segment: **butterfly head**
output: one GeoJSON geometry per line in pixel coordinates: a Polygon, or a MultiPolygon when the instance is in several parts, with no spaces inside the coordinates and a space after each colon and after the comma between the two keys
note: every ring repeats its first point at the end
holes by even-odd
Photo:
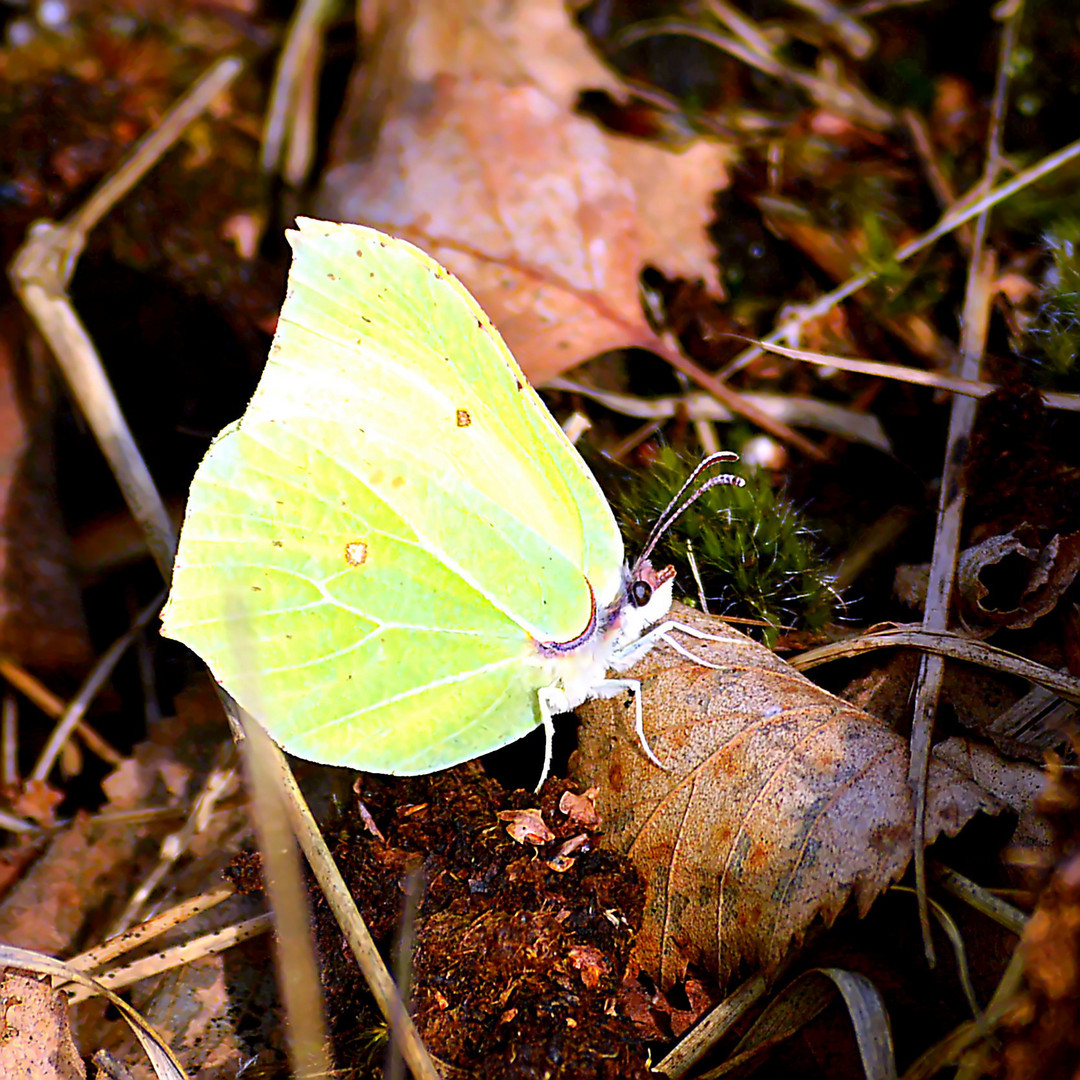
{"type": "Polygon", "coordinates": [[[631,608],[643,611],[653,610],[662,606],[662,614],[670,608],[675,570],[673,566],[669,565],[657,571],[648,558],[640,558],[627,572],[626,597],[628,604],[631,608]]]}
{"type": "Polygon", "coordinates": [[[618,605],[618,638],[621,643],[632,641],[641,636],[645,629],[658,622],[666,616],[672,604],[675,569],[670,565],[656,571],[648,558],[642,557],[624,570],[624,589],[618,605]]]}

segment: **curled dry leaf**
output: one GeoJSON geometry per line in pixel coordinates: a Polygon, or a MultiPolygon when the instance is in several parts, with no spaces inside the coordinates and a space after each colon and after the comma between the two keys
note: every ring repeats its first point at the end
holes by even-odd
{"type": "MultiPolygon", "coordinates": [[[[583,707],[580,746],[572,768],[577,781],[599,785],[598,808],[606,824],[604,844],[629,855],[646,881],[646,911],[637,946],[641,962],[666,987],[681,979],[689,961],[713,971],[725,982],[741,965],[773,968],[816,917],[831,924],[852,894],[862,915],[881,891],[902,874],[910,858],[913,811],[907,780],[908,744],[873,717],[828,694],[749,638],[689,609],[678,607],[674,616],[719,637],[718,643],[682,640],[717,669],[702,667],[666,648],[656,648],[631,674],[641,678],[649,744],[666,767],[659,770],[646,759],[634,734],[629,703],[623,699],[596,700],[583,707]]],[[[1001,804],[948,766],[936,760],[931,767],[927,837],[956,833],[978,810],[997,812],[1001,804]]]]}
{"type": "Polygon", "coordinates": [[[1056,535],[1041,549],[1026,545],[1016,532],[992,537],[961,553],[958,568],[961,613],[966,626],[985,637],[1004,626],[1013,629],[1029,628],[1039,618],[1053,610],[1080,572],[1080,534],[1056,535]]]}
{"type": "Polygon", "coordinates": [[[568,790],[563,793],[559,801],[559,810],[566,815],[571,821],[588,829],[596,829],[601,823],[600,817],[596,810],[595,801],[598,792],[597,788],[593,787],[580,794],[568,790]]]}
{"type": "Polygon", "coordinates": [[[378,110],[377,142],[338,140],[338,161],[328,170],[317,208],[322,216],[372,225],[417,243],[462,279],[500,329],[530,379],[538,385],[599,351],[654,342],[639,301],[638,274],[647,261],[671,276],[702,277],[718,288],[714,256],[705,230],[712,216],[712,194],[726,182],[724,148],[701,142],[680,153],[611,134],[571,110],[576,92],[612,78],[589,53],[560,0],[511,0],[471,5],[469,19],[449,18],[435,0],[419,0],[416,4],[389,6],[379,36],[398,46],[354,88],[353,116],[378,110]],[[538,66],[527,59],[537,53],[535,39],[520,47],[539,19],[550,64],[538,66]]]}
{"type": "Polygon", "coordinates": [[[620,988],[619,1012],[632,1020],[640,1036],[648,1041],[667,1042],[684,1034],[700,1020],[718,1002],[707,985],[700,979],[690,975],[673,996],[657,988],[652,978],[643,972],[636,957],[632,954],[620,988]]]}
{"type": "MultiPolygon", "coordinates": [[[[1031,627],[1036,620],[1052,611],[1075,580],[1080,569],[1080,533],[1056,535],[1042,548],[1026,542],[1024,534],[1034,531],[1022,526],[1019,531],[990,537],[960,554],[957,571],[959,612],[969,634],[985,639],[1001,628],[1021,629],[1031,627]]],[[[921,608],[925,603],[930,569],[925,565],[898,567],[894,589],[899,599],[910,607],[921,608]]]]}
{"type": "Polygon", "coordinates": [[[546,824],[543,819],[541,810],[536,808],[499,811],[497,815],[499,819],[507,823],[505,827],[509,836],[518,843],[540,846],[555,839],[555,835],[546,824]]]}
{"type": "Polygon", "coordinates": [[[582,833],[563,842],[552,857],[546,860],[546,865],[553,870],[560,873],[564,873],[573,867],[576,855],[590,850],[592,844],[588,833],[582,833]]]}

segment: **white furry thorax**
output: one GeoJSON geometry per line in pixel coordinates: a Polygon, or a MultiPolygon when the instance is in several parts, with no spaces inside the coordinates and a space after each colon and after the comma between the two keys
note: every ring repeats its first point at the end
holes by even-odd
{"type": "Polygon", "coordinates": [[[622,584],[614,600],[597,612],[596,626],[591,634],[570,650],[537,656],[537,660],[549,679],[549,685],[562,691],[566,699],[565,708],[571,709],[596,695],[610,671],[621,672],[638,660],[643,653],[629,649],[649,628],[662,620],[669,612],[673,598],[673,576],[667,576],[657,585],[648,601],[639,607],[630,600],[630,589],[640,568],[624,567],[622,584]]]}

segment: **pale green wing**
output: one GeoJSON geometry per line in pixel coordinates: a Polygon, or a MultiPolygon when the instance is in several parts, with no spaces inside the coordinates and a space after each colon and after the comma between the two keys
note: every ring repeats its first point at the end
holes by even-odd
{"type": "MultiPolygon", "coordinates": [[[[380,772],[417,773],[449,766],[517,739],[539,723],[535,691],[544,681],[527,634],[497,603],[466,583],[434,544],[394,511],[360,476],[373,467],[355,430],[298,419],[231,426],[215,441],[192,484],[169,601],[163,614],[163,634],[185,642],[205,659],[217,679],[262,721],[275,739],[291,752],[310,759],[380,772]]],[[[490,544],[491,525],[433,484],[425,484],[430,514],[465,543],[489,543],[488,550],[505,563],[512,545],[490,544]]],[[[495,507],[485,507],[498,528],[513,529],[495,507]]],[[[425,486],[423,475],[410,475],[407,484],[425,486]]]]}
{"type": "Polygon", "coordinates": [[[488,320],[460,284],[414,247],[364,228],[306,221],[291,239],[296,250],[288,294],[268,367],[246,415],[216,439],[193,482],[162,631],[198,651],[227,690],[251,708],[286,749],[311,759],[402,774],[438,769],[512,741],[539,723],[535,690],[548,680],[537,663],[535,641],[570,639],[587,626],[591,602],[588,580],[602,604],[615,597],[623,550],[611,513],[588,470],[527,383],[488,320]]]}
{"type": "MultiPolygon", "coordinates": [[[[582,569],[601,603],[611,602],[619,588],[623,555],[622,540],[608,504],[593,477],[526,379],[485,313],[454,277],[413,245],[367,228],[300,219],[300,231],[288,234],[295,251],[288,292],[268,365],[244,421],[304,413],[358,427],[423,460],[426,467],[453,472],[464,485],[488,495],[582,569]]],[[[534,575],[521,573],[519,582],[502,582],[522,616],[545,630],[547,639],[564,639],[580,632],[588,615],[589,597],[583,580],[573,584],[564,578],[537,589],[534,575]],[[553,586],[564,596],[565,611],[556,614],[547,599],[553,586]]],[[[471,553],[483,565],[483,551],[471,553]]]]}

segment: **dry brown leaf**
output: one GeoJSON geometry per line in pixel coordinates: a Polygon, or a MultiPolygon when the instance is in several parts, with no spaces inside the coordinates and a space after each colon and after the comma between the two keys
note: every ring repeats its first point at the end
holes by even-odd
{"type": "Polygon", "coordinates": [[[564,0],[477,0],[469,4],[382,1],[362,5],[363,31],[367,39],[403,37],[404,67],[416,81],[427,82],[445,74],[489,79],[508,85],[533,84],[566,110],[572,109],[583,86],[619,94],[624,90],[616,75],[599,60],[583,35],[571,26],[564,0]],[[392,19],[402,25],[387,26],[392,19]]]}
{"type": "Polygon", "coordinates": [[[63,792],[54,787],[44,780],[33,778],[24,782],[11,799],[11,809],[18,815],[44,826],[53,826],[56,821],[56,810],[64,798],[63,792]]]}
{"type": "Polygon", "coordinates": [[[36,376],[20,368],[18,341],[25,337],[26,328],[9,308],[0,313],[0,547],[0,651],[38,672],[85,665],[92,656],[79,591],[71,571],[70,542],[59,508],[55,489],[50,384],[41,374],[41,364],[36,376]]]}
{"type": "Polygon", "coordinates": [[[58,955],[71,951],[85,928],[86,920],[115,896],[117,880],[125,880],[128,866],[144,830],[99,824],[81,815],[52,839],[46,851],[5,897],[0,907],[0,940],[20,947],[58,955]]]}
{"type": "MultiPolygon", "coordinates": [[[[1034,529],[1022,525],[1017,531],[990,537],[960,553],[957,571],[957,607],[969,636],[987,638],[1002,628],[1021,629],[1031,627],[1037,620],[1055,609],[1080,572],[1080,533],[1057,534],[1043,547],[1034,546],[1034,529]]],[[[928,565],[897,567],[894,591],[904,604],[917,608],[924,607],[929,576],[928,565]]]]}
{"type": "MultiPolygon", "coordinates": [[[[726,182],[724,148],[701,142],[680,153],[610,134],[570,110],[575,91],[612,79],[591,55],[559,0],[477,5],[461,20],[447,14],[444,6],[425,0],[389,9],[400,24],[382,28],[379,38],[398,42],[396,69],[378,72],[381,89],[362,79],[353,92],[380,101],[377,145],[367,146],[370,123],[351,146],[338,146],[339,161],[326,175],[316,212],[333,219],[365,222],[417,243],[462,278],[497,325],[530,379],[539,384],[600,351],[655,341],[640,308],[638,274],[647,261],[671,276],[701,277],[717,288],[717,274],[705,229],[712,216],[711,195],[726,182]],[[535,60],[539,39],[547,42],[548,61],[535,60]],[[385,87],[409,87],[406,94],[385,87]]],[[[366,109],[353,101],[352,115],[366,109]]]]}
{"type": "Polygon", "coordinates": [[[643,973],[636,956],[632,954],[619,991],[619,1011],[633,1022],[640,1036],[648,1041],[668,1042],[673,1038],[679,1038],[698,1022],[718,1002],[707,985],[697,977],[688,977],[675,995],[670,995],[658,989],[652,978],[643,973]]]}
{"type": "MultiPolygon", "coordinates": [[[[606,825],[605,843],[632,858],[647,883],[645,918],[637,946],[642,964],[665,988],[681,978],[689,961],[717,973],[723,983],[742,965],[773,968],[816,917],[831,924],[852,894],[862,915],[879,893],[902,874],[911,856],[912,804],[907,781],[908,745],[884,724],[817,687],[766,649],[723,624],[678,606],[675,616],[722,638],[717,644],[682,640],[719,669],[701,667],[661,646],[630,674],[642,678],[647,740],[667,769],[653,767],[640,749],[625,699],[596,700],[584,706],[579,750],[572,767],[576,780],[601,788],[596,803],[606,825]]],[[[1001,804],[948,766],[936,761],[931,769],[927,835],[954,834],[979,810],[997,812],[1001,804]]]]}
{"type": "Polygon", "coordinates": [[[1009,760],[991,746],[969,739],[954,736],[944,741],[935,748],[935,755],[1017,812],[1019,819],[1012,840],[1013,844],[1043,848],[1048,848],[1053,839],[1050,827],[1037,808],[1036,801],[1046,786],[1045,771],[1030,762],[1009,760]]]}
{"type": "Polygon", "coordinates": [[[52,979],[9,967],[0,974],[0,1002],[2,1006],[3,1033],[0,1039],[0,1076],[12,1080],[23,1077],[39,1080],[84,1080],[87,1072],[73,1040],[68,1017],[67,998],[64,992],[52,989],[52,979]]]}

